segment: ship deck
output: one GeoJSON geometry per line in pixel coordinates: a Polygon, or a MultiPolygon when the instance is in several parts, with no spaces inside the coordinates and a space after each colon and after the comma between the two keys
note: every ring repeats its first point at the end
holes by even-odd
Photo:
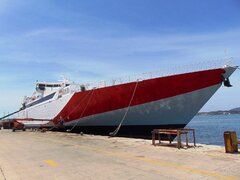
{"type": "Polygon", "coordinates": [[[57,132],[32,132],[28,130],[25,132],[20,131],[12,132],[9,130],[0,130],[0,140],[1,144],[0,155],[0,179],[12,180],[25,179],[83,179],[178,179],[238,179],[240,176],[240,154],[226,154],[224,147],[197,144],[196,148],[178,149],[173,147],[157,146],[151,146],[151,140],[124,138],[109,138],[105,136],[96,136],[57,132]]]}

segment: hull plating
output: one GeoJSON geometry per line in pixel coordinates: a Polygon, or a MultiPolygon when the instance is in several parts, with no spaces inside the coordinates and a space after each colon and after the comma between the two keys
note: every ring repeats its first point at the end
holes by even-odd
{"type": "Polygon", "coordinates": [[[134,135],[139,136],[149,134],[153,128],[159,128],[184,127],[211,97],[217,90],[221,86],[223,78],[227,78],[233,73],[236,68],[228,67],[222,69],[215,69],[195,72],[162,77],[124,84],[95,89],[81,92],[77,92],[63,97],[62,98],[33,106],[19,112],[19,118],[27,118],[53,120],[53,124],[58,125],[63,121],[65,126],[74,126],[74,130],[82,130],[89,133],[98,134],[99,131],[102,134],[108,134],[118,126],[122,119],[130,103],[130,108],[120,130],[119,134],[134,135]]]}
{"type": "MultiPolygon", "coordinates": [[[[69,122],[87,117],[93,116],[104,113],[109,113],[115,115],[114,111],[118,110],[123,111],[123,109],[128,107],[132,96],[134,96],[130,105],[131,106],[136,107],[140,105],[144,106],[148,103],[149,108],[144,109],[147,111],[143,114],[147,114],[150,116],[163,116],[156,111],[153,113],[149,113],[152,112],[154,108],[158,108],[161,106],[155,106],[154,103],[155,102],[162,100],[189,93],[216,85],[219,87],[222,81],[222,77],[225,72],[225,69],[214,69],[216,70],[211,70],[196,72],[164,77],[153,79],[141,81],[136,84],[136,82],[114,86],[96,89],[89,91],[75,93],[68,103],[58,115],[54,119],[54,123],[57,124],[62,120],[69,122]],[[134,90],[137,85],[136,91],[134,94],[134,90]],[[151,106],[152,102],[154,104],[151,106]]],[[[196,114],[198,112],[193,108],[189,107],[190,109],[186,111],[192,112],[196,114]]],[[[202,97],[205,101],[204,103],[209,99],[208,95],[207,98],[202,97]]],[[[146,121],[151,121],[151,117],[144,120],[146,121]]],[[[193,97],[193,101],[201,97],[193,97]]],[[[142,110],[141,111],[135,110],[141,114],[142,110]]],[[[131,108],[133,112],[135,108],[131,108]]],[[[130,125],[133,122],[129,121],[130,125]]],[[[174,109],[174,106],[170,107],[174,109]]],[[[103,119],[102,119],[104,121],[108,121],[103,119]]],[[[144,118],[147,116],[143,116],[144,118]]]]}
{"type": "MultiPolygon", "coordinates": [[[[150,136],[152,129],[157,128],[182,128],[186,126],[196,114],[218,89],[222,84],[218,84],[213,86],[188,93],[148,103],[140,105],[134,106],[130,108],[126,117],[119,132],[119,135],[144,136],[150,136]]],[[[98,134],[103,134],[107,135],[114,130],[118,126],[127,110],[126,108],[122,109],[113,111],[90,116],[65,123],[65,126],[74,127],[74,131],[81,131],[89,133],[98,134]]]]}
{"type": "Polygon", "coordinates": [[[72,96],[72,94],[70,94],[65,96],[60,99],[53,100],[38,104],[34,106],[29,107],[19,112],[18,111],[17,118],[22,119],[26,119],[30,118],[35,119],[39,119],[52,120],[63,108],[67,103],[72,96]]]}

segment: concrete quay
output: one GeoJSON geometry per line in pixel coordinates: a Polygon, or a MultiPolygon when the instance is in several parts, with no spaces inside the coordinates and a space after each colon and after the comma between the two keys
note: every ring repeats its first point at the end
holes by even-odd
{"type": "Polygon", "coordinates": [[[20,131],[13,132],[9,130],[0,130],[0,180],[23,180],[32,179],[56,180],[99,179],[167,179],[225,179],[229,180],[240,179],[240,154],[226,154],[224,147],[197,144],[196,148],[178,149],[173,147],[157,146],[151,146],[151,140],[124,138],[109,138],[105,136],[96,136],[57,132],[36,132],[28,131],[24,132],[20,131]]]}

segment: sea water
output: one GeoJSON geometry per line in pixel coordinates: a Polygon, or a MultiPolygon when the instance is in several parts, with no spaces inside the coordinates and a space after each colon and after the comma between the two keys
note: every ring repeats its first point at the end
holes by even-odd
{"type": "Polygon", "coordinates": [[[240,138],[240,114],[236,115],[201,115],[195,116],[192,120],[187,126],[187,128],[194,128],[195,130],[196,138],[196,142],[199,143],[204,144],[219,145],[223,146],[224,144],[224,140],[223,135],[225,131],[236,131],[239,140],[240,138]]]}

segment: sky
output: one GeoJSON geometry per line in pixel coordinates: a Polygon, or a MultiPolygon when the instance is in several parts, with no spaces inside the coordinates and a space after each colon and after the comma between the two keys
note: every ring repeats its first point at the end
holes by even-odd
{"type": "MultiPolygon", "coordinates": [[[[62,75],[73,81],[80,83],[89,83],[118,77],[163,69],[168,66],[178,66],[203,62],[210,61],[227,57],[233,57],[234,63],[240,65],[240,0],[173,0],[169,1],[163,0],[91,0],[87,1],[81,0],[0,0],[0,115],[19,109],[25,95],[31,95],[35,88],[36,81],[58,81],[62,75]]],[[[240,106],[240,72],[238,69],[230,79],[233,88],[222,87],[200,111],[205,111],[236,108],[240,106]]]]}

